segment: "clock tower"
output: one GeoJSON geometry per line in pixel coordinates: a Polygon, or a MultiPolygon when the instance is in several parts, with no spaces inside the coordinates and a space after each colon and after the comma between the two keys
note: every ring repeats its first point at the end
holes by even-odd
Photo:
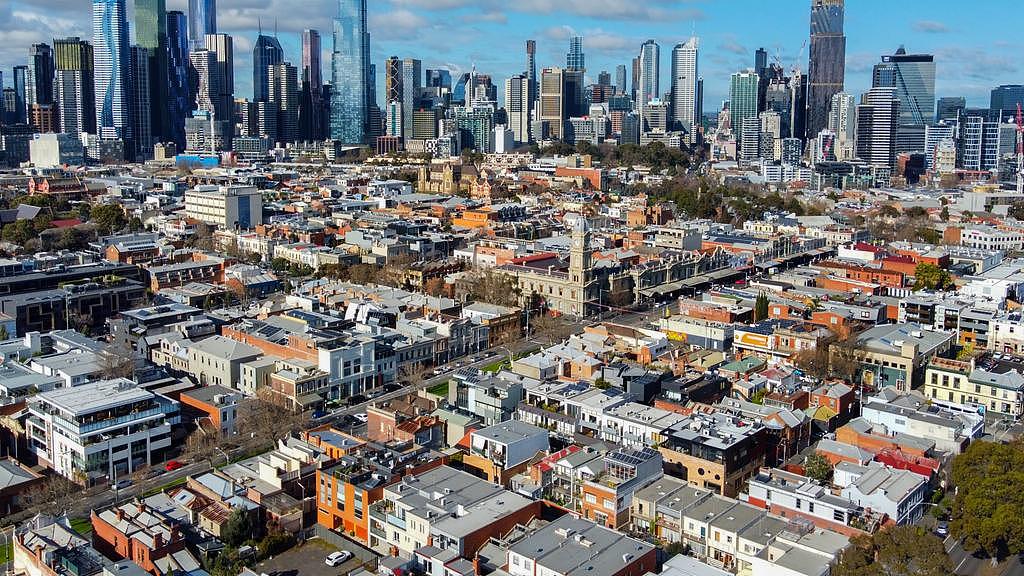
{"type": "Polygon", "coordinates": [[[590,247],[591,241],[591,233],[586,219],[581,218],[574,224],[571,236],[569,267],[570,281],[577,286],[583,286],[589,281],[592,265],[592,256],[590,247]]]}

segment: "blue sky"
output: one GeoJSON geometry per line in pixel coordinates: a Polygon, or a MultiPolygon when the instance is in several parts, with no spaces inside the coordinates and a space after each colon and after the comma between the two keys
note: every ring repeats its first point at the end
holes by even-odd
{"type": "MultiPolygon", "coordinates": [[[[729,74],[753,64],[753,51],[762,45],[788,69],[797,64],[806,71],[806,50],[796,58],[808,34],[809,0],[646,0],[512,0],[369,0],[372,60],[379,66],[388,55],[420,58],[424,68],[446,67],[458,73],[475,63],[479,72],[492,74],[499,82],[524,68],[524,41],[531,38],[538,42],[538,67],[564,65],[569,34],[583,35],[589,79],[594,80],[601,69],[613,72],[617,64],[628,64],[644,40],[654,38],[662,47],[662,90],[667,90],[668,56],[674,43],[686,40],[694,29],[701,40],[700,68],[705,82],[705,110],[715,110],[726,96],[729,74]]],[[[846,9],[847,56],[846,91],[857,93],[869,87],[871,65],[903,43],[909,51],[935,53],[937,65],[937,96],[964,95],[973,105],[987,106],[989,89],[1001,83],[1024,83],[1024,40],[1001,20],[1019,16],[1018,1],[986,0],[971,4],[950,0],[911,1],[849,0],[846,9]]],[[[267,31],[276,19],[279,37],[291,61],[299,61],[298,32],[307,27],[322,31],[325,54],[325,80],[329,80],[330,21],[336,10],[334,0],[218,0],[219,30],[234,35],[236,64],[236,91],[239,96],[251,96],[251,51],[258,20],[267,31]]],[[[30,43],[70,34],[92,36],[88,0],[4,0],[0,5],[0,64],[8,79],[12,65],[23,63],[30,43]]],[[[168,9],[186,10],[185,0],[168,0],[168,9]]]]}

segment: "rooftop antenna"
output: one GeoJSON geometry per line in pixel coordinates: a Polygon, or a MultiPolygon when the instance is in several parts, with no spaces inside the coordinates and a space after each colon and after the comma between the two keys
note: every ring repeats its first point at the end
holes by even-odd
{"type": "Polygon", "coordinates": [[[262,36],[262,32],[261,17],[258,17],[258,36],[262,36]]]}
{"type": "Polygon", "coordinates": [[[277,37],[278,21],[275,17],[274,26],[274,35],[275,39],[277,37]]]}

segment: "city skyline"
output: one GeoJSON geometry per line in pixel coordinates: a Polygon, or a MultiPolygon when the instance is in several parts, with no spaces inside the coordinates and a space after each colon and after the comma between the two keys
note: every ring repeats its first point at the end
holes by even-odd
{"type": "MultiPolygon", "coordinates": [[[[772,62],[777,54],[787,71],[796,62],[806,74],[808,50],[800,51],[808,30],[808,7],[799,1],[760,15],[755,23],[732,17],[754,1],[685,3],[676,9],[657,2],[638,12],[619,0],[584,5],[571,2],[558,11],[549,11],[538,3],[517,3],[514,11],[503,11],[488,3],[464,3],[457,0],[397,0],[369,5],[368,26],[372,39],[370,61],[380,67],[387,56],[421,59],[424,68],[448,67],[455,76],[476,64],[477,70],[501,81],[524,70],[520,47],[526,39],[536,39],[538,67],[564,65],[569,36],[582,35],[587,67],[587,83],[595,81],[599,70],[612,72],[638,54],[642,42],[651,37],[661,45],[664,59],[671,47],[695,33],[701,40],[701,75],[705,78],[704,111],[713,112],[727,96],[731,73],[754,65],[754,51],[763,45],[772,62]],[[461,31],[465,39],[451,43],[451,26],[461,31]],[[504,41],[492,42],[487,37],[497,32],[504,41]]],[[[936,54],[936,96],[966,96],[970,105],[985,105],[989,90],[998,84],[1019,82],[1019,68],[1011,56],[1020,49],[1008,33],[1003,36],[979,33],[989,23],[981,14],[963,13],[954,2],[932,2],[926,16],[910,10],[879,20],[863,5],[846,6],[846,91],[860,94],[871,87],[871,70],[883,54],[891,54],[903,43],[909,52],[936,54]]],[[[218,3],[218,31],[235,36],[237,96],[251,97],[251,51],[261,22],[265,31],[276,28],[288,62],[301,64],[301,30],[308,27],[328,33],[337,3],[320,0],[278,11],[277,0],[269,0],[266,6],[238,5],[229,0],[218,3]]],[[[0,48],[0,67],[6,70],[26,62],[30,44],[75,35],[90,39],[93,33],[86,19],[54,17],[39,11],[39,7],[65,8],[72,17],[80,7],[65,0],[47,0],[41,4],[12,3],[12,11],[1,15],[12,41],[0,48]]],[[[662,63],[659,81],[663,89],[670,85],[670,68],[662,63]]],[[[188,11],[188,0],[170,0],[166,9],[188,11]]],[[[330,43],[324,41],[322,58],[329,58],[330,43]]],[[[379,73],[377,91],[382,93],[383,78],[379,73]]],[[[129,6],[129,19],[134,23],[134,6],[129,6]]]]}

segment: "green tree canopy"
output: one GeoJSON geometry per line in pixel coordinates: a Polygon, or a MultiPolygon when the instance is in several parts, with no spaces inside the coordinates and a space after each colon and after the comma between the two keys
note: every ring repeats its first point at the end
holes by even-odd
{"type": "Polygon", "coordinates": [[[807,456],[804,463],[804,469],[807,476],[822,484],[827,484],[831,482],[833,475],[834,469],[831,462],[823,455],[818,451],[807,456]]]}
{"type": "Polygon", "coordinates": [[[915,269],[915,279],[914,290],[920,290],[924,289],[931,290],[947,290],[953,286],[953,282],[949,273],[945,270],[934,264],[923,262],[917,265],[915,269]]]}
{"type": "Polygon", "coordinates": [[[941,541],[923,527],[911,525],[901,525],[882,530],[872,535],[859,536],[851,540],[851,545],[842,551],[835,567],[832,572],[832,576],[948,576],[953,573],[953,567],[941,541]]]}
{"type": "Polygon", "coordinates": [[[967,550],[981,551],[999,557],[1024,553],[1024,491],[1020,490],[1024,483],[1024,441],[1019,439],[1009,444],[981,441],[972,442],[968,449],[954,459],[952,465],[952,479],[957,491],[950,527],[954,534],[963,538],[964,546],[967,550]]]}
{"type": "Polygon", "coordinates": [[[253,527],[248,512],[242,507],[236,507],[232,511],[228,519],[221,529],[221,539],[227,546],[234,547],[238,547],[253,536],[253,527]]]}
{"type": "Polygon", "coordinates": [[[97,227],[99,234],[106,235],[119,231],[125,227],[127,223],[127,219],[121,206],[114,204],[105,204],[92,208],[90,215],[90,219],[97,227]]]}

